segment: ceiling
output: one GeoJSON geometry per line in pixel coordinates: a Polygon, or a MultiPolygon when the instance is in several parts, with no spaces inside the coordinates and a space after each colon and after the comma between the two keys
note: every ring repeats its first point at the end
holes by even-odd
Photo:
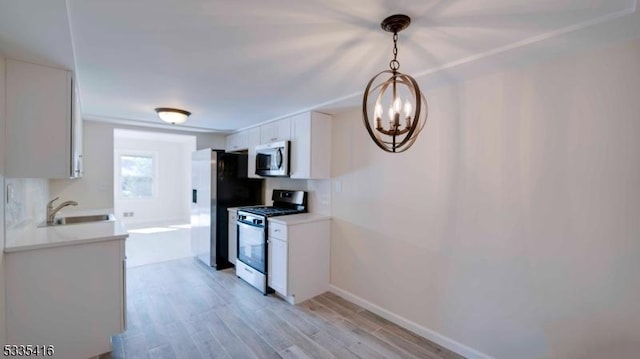
{"type": "Polygon", "coordinates": [[[380,21],[390,14],[403,13],[412,17],[412,25],[400,34],[398,47],[401,70],[416,77],[420,85],[427,87],[440,74],[457,67],[601,23],[628,16],[635,12],[635,0],[356,0],[351,1],[323,0],[225,1],[217,0],[0,0],[0,51],[7,56],[76,70],[84,118],[126,123],[140,123],[158,127],[154,107],[175,107],[192,111],[192,116],[181,129],[231,131],[310,109],[332,111],[345,106],[358,106],[364,86],[373,75],[387,68],[391,56],[392,36],[380,29],[380,21]]]}

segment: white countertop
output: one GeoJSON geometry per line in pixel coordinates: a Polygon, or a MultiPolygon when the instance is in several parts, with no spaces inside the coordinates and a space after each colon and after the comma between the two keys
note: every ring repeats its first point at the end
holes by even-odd
{"type": "Polygon", "coordinates": [[[278,223],[286,225],[292,225],[313,222],[325,220],[330,220],[331,218],[330,216],[312,213],[304,213],[300,214],[288,215],[272,217],[268,218],[268,221],[271,222],[278,223]]]}
{"type": "MultiPolygon", "coordinates": [[[[111,221],[96,222],[43,227],[39,227],[35,224],[17,229],[7,229],[4,252],[7,253],[37,249],[81,244],[85,243],[109,240],[118,240],[128,238],[128,233],[126,229],[118,219],[111,221]]],[[[76,215],[88,215],[100,213],[104,214],[113,212],[104,212],[92,210],[83,212],[65,213],[65,216],[76,215]]]]}

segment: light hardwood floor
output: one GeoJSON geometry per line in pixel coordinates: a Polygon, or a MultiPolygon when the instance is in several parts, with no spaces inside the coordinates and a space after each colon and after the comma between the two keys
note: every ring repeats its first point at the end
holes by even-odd
{"type": "Polygon", "coordinates": [[[131,268],[128,272],[127,308],[128,328],[126,332],[113,337],[113,352],[100,358],[186,358],[190,359],[207,358],[408,358],[454,359],[464,358],[331,293],[326,293],[294,307],[274,295],[264,296],[235,276],[232,270],[214,271],[190,258],[131,268]]]}

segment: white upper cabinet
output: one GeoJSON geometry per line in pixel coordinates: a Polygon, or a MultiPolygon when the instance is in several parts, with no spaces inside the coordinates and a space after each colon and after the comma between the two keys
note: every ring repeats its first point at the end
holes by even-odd
{"type": "Polygon", "coordinates": [[[331,116],[316,112],[309,112],[297,115],[291,118],[291,155],[290,159],[291,167],[291,178],[310,179],[331,178],[331,116]]]}
{"type": "Polygon", "coordinates": [[[6,60],[6,141],[7,151],[6,166],[7,176],[19,178],[69,178],[82,176],[82,122],[79,111],[79,104],[76,98],[72,75],[70,71],[10,59],[6,60]]]}
{"type": "Polygon", "coordinates": [[[235,152],[246,151],[248,148],[248,131],[242,131],[231,134],[226,137],[226,141],[225,152],[235,152]]]}
{"type": "Polygon", "coordinates": [[[261,144],[265,144],[273,142],[288,140],[291,138],[291,118],[286,118],[279,120],[275,121],[264,124],[261,127],[261,144]]]}
{"type": "Polygon", "coordinates": [[[249,144],[248,153],[248,177],[251,178],[263,178],[255,174],[255,166],[256,152],[255,147],[261,144],[261,126],[259,126],[248,129],[248,146],[249,144]]]}

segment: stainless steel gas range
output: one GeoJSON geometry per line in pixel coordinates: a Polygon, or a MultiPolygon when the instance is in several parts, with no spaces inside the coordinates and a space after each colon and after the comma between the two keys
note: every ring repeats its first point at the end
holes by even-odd
{"type": "Polygon", "coordinates": [[[302,213],[306,212],[307,193],[303,191],[273,190],[272,198],[273,206],[239,208],[237,212],[238,246],[236,265],[236,275],[246,281],[266,295],[269,291],[267,283],[268,275],[267,271],[268,265],[267,247],[268,219],[269,217],[302,213]]]}

